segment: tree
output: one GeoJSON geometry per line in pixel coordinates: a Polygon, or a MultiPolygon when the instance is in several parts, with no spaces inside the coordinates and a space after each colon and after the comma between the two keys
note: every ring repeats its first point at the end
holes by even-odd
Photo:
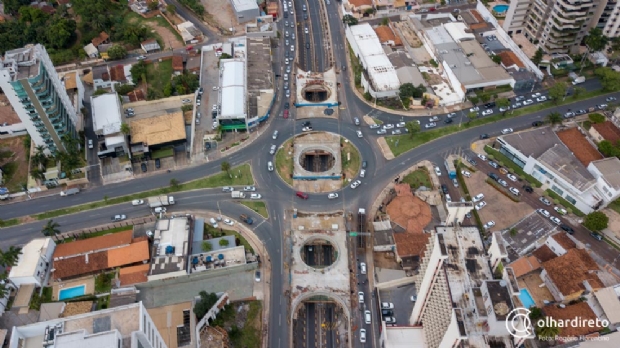
{"type": "Polygon", "coordinates": [[[543,48],[538,48],[531,60],[534,64],[538,66],[542,60],[543,59],[544,51],[541,49],[543,48]]]}
{"type": "Polygon", "coordinates": [[[481,99],[476,96],[472,96],[468,97],[469,101],[474,105],[478,104],[480,100],[481,99]]]}
{"type": "Polygon", "coordinates": [[[174,76],[172,80],[172,85],[176,89],[177,93],[181,95],[194,91],[199,88],[199,79],[197,75],[192,74],[188,73],[185,73],[180,75],[174,76]]]}
{"type": "Polygon", "coordinates": [[[116,86],[115,87],[115,91],[120,95],[126,95],[133,91],[136,88],[132,85],[128,84],[122,84],[124,85],[116,86]]]}
{"type": "Polygon", "coordinates": [[[500,64],[502,60],[500,56],[498,55],[493,55],[491,58],[493,62],[497,63],[495,64],[500,64]]]}
{"type": "Polygon", "coordinates": [[[416,135],[415,134],[419,133],[421,129],[421,125],[417,122],[411,121],[413,122],[407,122],[405,125],[406,128],[409,134],[410,138],[412,138],[416,135]]]}
{"type": "Polygon", "coordinates": [[[400,86],[399,91],[399,95],[401,99],[405,99],[413,96],[413,94],[415,90],[415,86],[411,83],[405,83],[400,86]]]}
{"type": "Polygon", "coordinates": [[[573,89],[573,93],[572,97],[575,99],[579,98],[582,95],[587,91],[585,88],[581,87],[574,87],[573,89]]]}
{"type": "Polygon", "coordinates": [[[52,220],[48,220],[45,226],[43,227],[42,232],[45,236],[50,237],[56,236],[56,235],[60,233],[59,229],[60,225],[52,220]]]}
{"type": "Polygon", "coordinates": [[[74,37],[77,26],[76,22],[72,20],[57,17],[53,17],[46,31],[47,35],[47,41],[48,45],[54,48],[63,48],[68,47],[74,37]]]}
{"type": "Polygon", "coordinates": [[[147,7],[151,11],[157,10],[157,9],[159,6],[159,2],[157,1],[153,1],[149,3],[147,7]]]}
{"type": "Polygon", "coordinates": [[[213,247],[211,242],[209,241],[204,241],[201,243],[201,247],[202,251],[207,252],[212,251],[213,247]]]}
{"type": "Polygon", "coordinates": [[[122,59],[126,57],[127,53],[126,49],[123,46],[115,44],[109,48],[107,52],[109,57],[113,60],[117,60],[122,59]]]}
{"type": "Polygon", "coordinates": [[[172,15],[176,14],[176,7],[173,5],[171,4],[166,6],[166,12],[170,13],[172,15]]]}
{"type": "Polygon", "coordinates": [[[16,265],[20,255],[22,254],[22,249],[18,247],[12,246],[11,246],[5,251],[0,250],[0,267],[4,268],[11,267],[16,265]]]}
{"type": "Polygon", "coordinates": [[[592,113],[588,115],[588,119],[593,123],[595,124],[604,123],[606,120],[605,116],[599,113],[592,113]]]}
{"type": "Polygon", "coordinates": [[[129,135],[131,131],[130,126],[128,124],[123,122],[121,125],[120,129],[122,134],[126,135],[129,135]]]}
{"type": "Polygon", "coordinates": [[[609,218],[604,213],[599,211],[595,211],[587,215],[584,220],[583,225],[590,230],[597,232],[602,230],[608,227],[609,218]]]}
{"type": "Polygon", "coordinates": [[[598,144],[598,151],[606,157],[619,157],[620,159],[620,149],[618,146],[614,146],[611,142],[607,140],[604,140],[599,143],[598,144]]]}
{"type": "Polygon", "coordinates": [[[528,310],[530,310],[529,317],[532,322],[535,322],[543,316],[542,310],[540,308],[536,307],[532,307],[528,310]]]}
{"type": "Polygon", "coordinates": [[[171,179],[170,180],[170,187],[171,187],[176,190],[179,188],[179,181],[177,179],[173,178],[171,179]]]}
{"type": "Polygon", "coordinates": [[[469,112],[467,115],[468,119],[468,123],[477,118],[478,117],[478,113],[476,112],[469,112]]]}
{"type": "Polygon", "coordinates": [[[546,325],[540,326],[539,325],[536,329],[536,333],[539,339],[543,339],[552,340],[559,334],[560,330],[557,325],[558,324],[554,321],[548,320],[549,321],[544,321],[546,325]]]}
{"type": "Polygon", "coordinates": [[[349,26],[357,25],[359,21],[358,20],[358,19],[352,16],[347,14],[348,15],[344,15],[342,18],[343,23],[349,26]]]}
{"type": "Polygon", "coordinates": [[[383,26],[387,26],[389,23],[389,18],[386,17],[381,20],[381,25],[383,26]]]}
{"type": "Polygon", "coordinates": [[[554,85],[549,88],[549,96],[555,105],[557,105],[561,99],[565,97],[567,92],[567,87],[566,83],[562,82],[556,82],[554,85]]]}
{"type": "Polygon", "coordinates": [[[598,28],[599,27],[595,27],[589,30],[589,34],[585,37],[584,42],[588,48],[592,51],[600,51],[604,49],[609,41],[609,38],[603,35],[602,29],[598,28]]]}
{"type": "Polygon", "coordinates": [[[559,123],[561,123],[563,120],[562,115],[558,112],[551,112],[546,118],[549,123],[553,125],[559,123]]]}
{"type": "Polygon", "coordinates": [[[142,81],[145,77],[147,72],[147,66],[145,62],[144,61],[140,61],[132,66],[130,70],[132,78],[133,84],[137,84],[142,81]]]}
{"type": "Polygon", "coordinates": [[[617,72],[608,67],[600,67],[595,70],[595,74],[599,77],[604,90],[609,92],[612,91],[616,91],[620,90],[620,73],[617,72]]]}
{"type": "Polygon", "coordinates": [[[200,291],[199,295],[201,300],[197,300],[193,310],[196,316],[197,320],[201,320],[204,316],[215,304],[218,300],[218,296],[214,293],[208,293],[205,291],[200,291]]]}
{"type": "Polygon", "coordinates": [[[509,108],[511,104],[509,100],[506,98],[502,97],[495,100],[496,104],[498,108],[504,108],[507,110],[503,111],[503,115],[505,115],[509,108]]]}
{"type": "Polygon", "coordinates": [[[229,241],[226,239],[222,238],[221,240],[220,238],[219,244],[220,246],[225,247],[229,245],[229,241]]]}
{"type": "Polygon", "coordinates": [[[484,103],[485,103],[489,102],[491,98],[490,95],[486,94],[484,94],[480,96],[480,101],[484,103]]]}
{"type": "Polygon", "coordinates": [[[229,173],[231,166],[229,162],[225,161],[221,163],[221,171],[223,171],[229,173]]]}

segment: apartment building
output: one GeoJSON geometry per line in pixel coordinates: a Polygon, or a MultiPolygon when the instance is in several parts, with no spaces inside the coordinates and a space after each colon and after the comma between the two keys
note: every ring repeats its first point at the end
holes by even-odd
{"type": "Polygon", "coordinates": [[[14,109],[25,126],[31,138],[37,146],[44,146],[46,154],[53,154],[60,150],[64,150],[64,144],[62,140],[63,136],[76,137],[77,133],[78,116],[65,88],[58,75],[48,54],[43,46],[37,44],[18,49],[7,51],[0,64],[0,85],[14,109]]]}

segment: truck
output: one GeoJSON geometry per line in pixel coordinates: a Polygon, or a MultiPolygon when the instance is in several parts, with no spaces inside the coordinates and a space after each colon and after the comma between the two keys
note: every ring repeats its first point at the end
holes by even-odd
{"type": "Polygon", "coordinates": [[[452,159],[450,155],[445,161],[445,167],[448,173],[450,179],[456,179],[457,175],[456,168],[455,168],[453,159],[452,159]]]}
{"type": "Polygon", "coordinates": [[[174,204],[174,199],[172,196],[164,195],[159,195],[161,196],[156,196],[147,198],[147,203],[150,208],[154,208],[166,206],[173,204],[174,204]]]}
{"type": "Polygon", "coordinates": [[[60,196],[69,196],[74,195],[80,192],[80,189],[78,188],[68,188],[67,190],[63,191],[60,192],[60,196]]]}
{"type": "Polygon", "coordinates": [[[248,224],[248,225],[252,225],[253,224],[253,220],[248,216],[245,214],[241,214],[240,216],[240,220],[248,224]]]}
{"type": "Polygon", "coordinates": [[[241,199],[245,198],[245,193],[240,191],[232,191],[231,193],[231,197],[233,198],[237,198],[241,199]]]}

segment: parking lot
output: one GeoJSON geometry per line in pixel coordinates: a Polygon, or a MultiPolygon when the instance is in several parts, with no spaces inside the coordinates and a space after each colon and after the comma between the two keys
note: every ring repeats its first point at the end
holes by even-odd
{"type": "Polygon", "coordinates": [[[188,95],[177,96],[151,101],[142,101],[123,104],[124,113],[123,117],[125,122],[130,122],[134,120],[142,119],[165,114],[180,112],[182,107],[185,104],[181,101],[187,99],[192,100],[193,94],[188,95]],[[128,118],[126,111],[129,108],[133,109],[135,115],[128,118]]]}
{"type": "Polygon", "coordinates": [[[409,319],[413,310],[414,302],[411,301],[411,297],[417,295],[414,283],[393,288],[381,290],[379,292],[381,302],[389,302],[394,304],[393,315],[396,320],[396,325],[402,326],[403,325],[408,325],[409,319]]]}
{"type": "Polygon", "coordinates": [[[206,51],[202,53],[203,65],[201,68],[201,86],[203,89],[203,94],[201,100],[201,105],[196,108],[201,113],[196,115],[199,123],[195,124],[195,137],[198,141],[194,142],[193,154],[198,154],[204,151],[203,139],[205,134],[209,134],[213,132],[213,119],[212,110],[213,104],[218,104],[218,97],[219,89],[214,90],[214,87],[219,88],[219,72],[218,67],[219,57],[215,56],[215,51],[206,51]]]}

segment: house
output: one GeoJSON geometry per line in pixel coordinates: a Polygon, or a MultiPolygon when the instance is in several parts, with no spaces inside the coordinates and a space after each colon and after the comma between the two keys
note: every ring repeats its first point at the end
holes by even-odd
{"type": "Polygon", "coordinates": [[[94,66],[92,72],[92,82],[95,90],[102,88],[110,88],[112,84],[109,71],[107,66],[94,66]]]}
{"type": "Polygon", "coordinates": [[[345,14],[351,14],[358,18],[363,16],[365,11],[373,8],[373,0],[344,0],[343,3],[343,9],[345,10],[345,14]]]}
{"type": "Polygon", "coordinates": [[[594,292],[594,296],[599,306],[604,313],[606,317],[610,324],[617,327],[620,322],[620,285],[614,285],[616,286],[603,288],[598,290],[594,292]]]}
{"type": "Polygon", "coordinates": [[[145,101],[146,99],[144,94],[142,90],[140,89],[135,89],[135,90],[131,92],[127,95],[131,103],[132,102],[141,101],[145,101]]]}
{"type": "Polygon", "coordinates": [[[545,245],[558,256],[562,256],[568,252],[568,250],[576,248],[575,242],[565,233],[561,232],[551,236],[545,241],[545,245]]]}
{"type": "Polygon", "coordinates": [[[113,66],[109,68],[110,76],[110,78],[112,82],[112,84],[123,84],[127,83],[127,79],[125,75],[124,68],[124,66],[119,64],[120,65],[113,66]]]}
{"type": "Polygon", "coordinates": [[[144,52],[148,54],[149,53],[161,51],[161,48],[158,42],[154,39],[151,39],[144,41],[141,43],[141,47],[144,51],[144,52]]]}
{"type": "Polygon", "coordinates": [[[88,57],[92,58],[96,58],[99,56],[99,52],[97,48],[91,43],[89,43],[89,44],[83,47],[83,48],[86,53],[88,57]]]}
{"type": "Polygon", "coordinates": [[[506,70],[511,69],[515,70],[526,69],[525,65],[521,61],[514,52],[507,50],[508,51],[503,51],[497,54],[501,59],[501,64],[506,70]]]}
{"type": "Polygon", "coordinates": [[[180,55],[174,55],[172,58],[172,65],[173,73],[176,75],[181,75],[183,72],[183,57],[180,55]]]}
{"type": "Polygon", "coordinates": [[[179,31],[185,44],[191,43],[195,40],[200,40],[202,37],[202,32],[194,26],[194,24],[188,21],[182,23],[177,25],[177,28],[179,31]]]}
{"type": "Polygon", "coordinates": [[[575,249],[569,250],[563,255],[542,263],[543,272],[539,275],[557,302],[568,302],[580,298],[585,291],[589,292],[605,287],[598,276],[599,267],[585,249],[575,249]]]}
{"type": "Polygon", "coordinates": [[[186,65],[185,67],[187,71],[192,73],[195,74],[199,74],[200,72],[201,60],[199,56],[185,56],[187,57],[186,61],[186,65]]]}
{"type": "Polygon", "coordinates": [[[574,155],[584,166],[588,166],[593,161],[598,160],[603,158],[602,154],[589,142],[585,135],[581,133],[580,129],[575,127],[559,131],[556,134],[574,155]]]}
{"type": "Polygon", "coordinates": [[[571,343],[573,338],[581,337],[596,333],[604,328],[601,326],[597,327],[596,325],[600,325],[600,320],[587,302],[580,302],[575,304],[564,306],[549,305],[542,308],[543,313],[547,318],[543,320],[551,319],[551,318],[557,322],[561,321],[565,323],[568,322],[571,324],[559,328],[558,340],[562,343],[562,338],[571,338],[571,343]],[[573,325],[575,318],[579,318],[577,325],[573,325]]]}
{"type": "Polygon", "coordinates": [[[403,45],[402,41],[399,36],[396,35],[390,25],[383,25],[373,28],[378,37],[381,44],[390,46],[395,47],[402,47],[403,45]]]}
{"type": "Polygon", "coordinates": [[[509,264],[508,267],[512,268],[514,273],[515,277],[519,278],[520,277],[540,269],[541,265],[537,258],[533,256],[524,256],[509,264]]]}
{"type": "Polygon", "coordinates": [[[620,197],[620,160],[616,157],[611,157],[591,162],[587,169],[593,174],[597,181],[597,187],[600,188],[599,194],[600,194],[603,202],[602,206],[606,206],[620,197]]]}
{"type": "Polygon", "coordinates": [[[620,139],[620,129],[614,125],[611,121],[604,121],[606,122],[592,124],[592,125],[589,131],[589,134],[597,144],[605,139],[613,144],[617,144],[620,139]]]}
{"type": "Polygon", "coordinates": [[[126,137],[121,133],[122,117],[122,109],[120,101],[116,93],[107,93],[96,96],[91,96],[91,100],[93,129],[98,139],[96,144],[97,154],[99,158],[104,158],[109,157],[113,158],[122,156],[129,153],[126,137]]]}
{"type": "Polygon", "coordinates": [[[91,42],[95,48],[99,49],[99,46],[103,44],[109,44],[110,42],[109,36],[105,31],[101,31],[99,35],[91,40],[91,42]]]}
{"type": "Polygon", "coordinates": [[[35,238],[25,245],[22,249],[17,264],[11,268],[8,278],[15,286],[19,288],[23,285],[32,284],[36,287],[42,287],[45,283],[46,278],[50,269],[53,254],[57,245],[50,237],[45,238],[35,238]]]}

